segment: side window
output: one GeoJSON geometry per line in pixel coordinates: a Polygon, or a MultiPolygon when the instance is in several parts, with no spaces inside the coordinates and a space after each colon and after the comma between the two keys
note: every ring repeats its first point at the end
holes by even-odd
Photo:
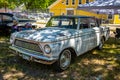
{"type": "Polygon", "coordinates": [[[65,28],[73,28],[73,19],[69,18],[65,18],[67,19],[62,19],[62,21],[61,26],[65,28]]]}
{"type": "Polygon", "coordinates": [[[5,15],[3,15],[2,18],[3,21],[11,21],[12,19],[12,17],[5,15]]]}
{"type": "Polygon", "coordinates": [[[77,27],[78,19],[73,18],[70,18],[62,20],[61,26],[65,28],[73,29],[77,29],[77,27]]]}
{"type": "Polygon", "coordinates": [[[69,26],[67,25],[72,26],[73,24],[73,23],[71,19],[65,19],[63,20],[61,25],[64,26],[69,26]]]}
{"type": "Polygon", "coordinates": [[[89,23],[90,25],[89,18],[80,18],[80,29],[83,29],[90,28],[89,23]]]}

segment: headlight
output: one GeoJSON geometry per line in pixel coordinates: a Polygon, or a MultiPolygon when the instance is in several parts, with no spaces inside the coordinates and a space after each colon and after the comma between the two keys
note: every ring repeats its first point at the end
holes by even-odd
{"type": "Polygon", "coordinates": [[[51,49],[49,45],[45,45],[44,48],[44,50],[48,55],[51,51],[51,49]]]}

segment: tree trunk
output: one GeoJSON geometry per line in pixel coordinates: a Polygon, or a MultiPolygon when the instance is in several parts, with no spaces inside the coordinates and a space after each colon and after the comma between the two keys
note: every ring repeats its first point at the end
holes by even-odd
{"type": "Polygon", "coordinates": [[[6,4],[4,4],[5,12],[7,12],[7,9],[6,4]]]}

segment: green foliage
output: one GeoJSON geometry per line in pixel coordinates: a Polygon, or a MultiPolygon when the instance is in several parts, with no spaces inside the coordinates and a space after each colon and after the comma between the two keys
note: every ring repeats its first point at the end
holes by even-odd
{"type": "Polygon", "coordinates": [[[8,1],[6,0],[0,0],[0,8],[4,6],[8,7],[6,6],[8,6],[8,1]]]}
{"type": "Polygon", "coordinates": [[[0,0],[0,8],[4,8],[2,7],[7,8],[9,8],[13,10],[18,4],[18,1],[16,0],[0,0]]]}
{"type": "Polygon", "coordinates": [[[26,8],[26,9],[30,10],[28,9],[32,10],[36,10],[45,9],[55,1],[56,0],[33,0],[35,1],[31,0],[21,0],[21,3],[24,3],[26,8]]]}
{"type": "Polygon", "coordinates": [[[13,9],[23,4],[24,4],[27,10],[38,10],[45,9],[55,1],[56,0],[0,0],[0,8],[4,8],[2,7],[7,8],[13,9]]]}
{"type": "Polygon", "coordinates": [[[10,6],[9,4],[9,8],[13,10],[16,6],[14,2],[11,2],[10,6]]]}

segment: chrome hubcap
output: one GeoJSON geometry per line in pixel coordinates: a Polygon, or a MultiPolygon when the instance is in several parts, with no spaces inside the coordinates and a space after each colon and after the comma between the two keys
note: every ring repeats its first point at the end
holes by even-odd
{"type": "Polygon", "coordinates": [[[60,64],[61,68],[65,69],[70,65],[71,59],[71,52],[69,50],[65,50],[61,55],[60,60],[60,64]]]}

